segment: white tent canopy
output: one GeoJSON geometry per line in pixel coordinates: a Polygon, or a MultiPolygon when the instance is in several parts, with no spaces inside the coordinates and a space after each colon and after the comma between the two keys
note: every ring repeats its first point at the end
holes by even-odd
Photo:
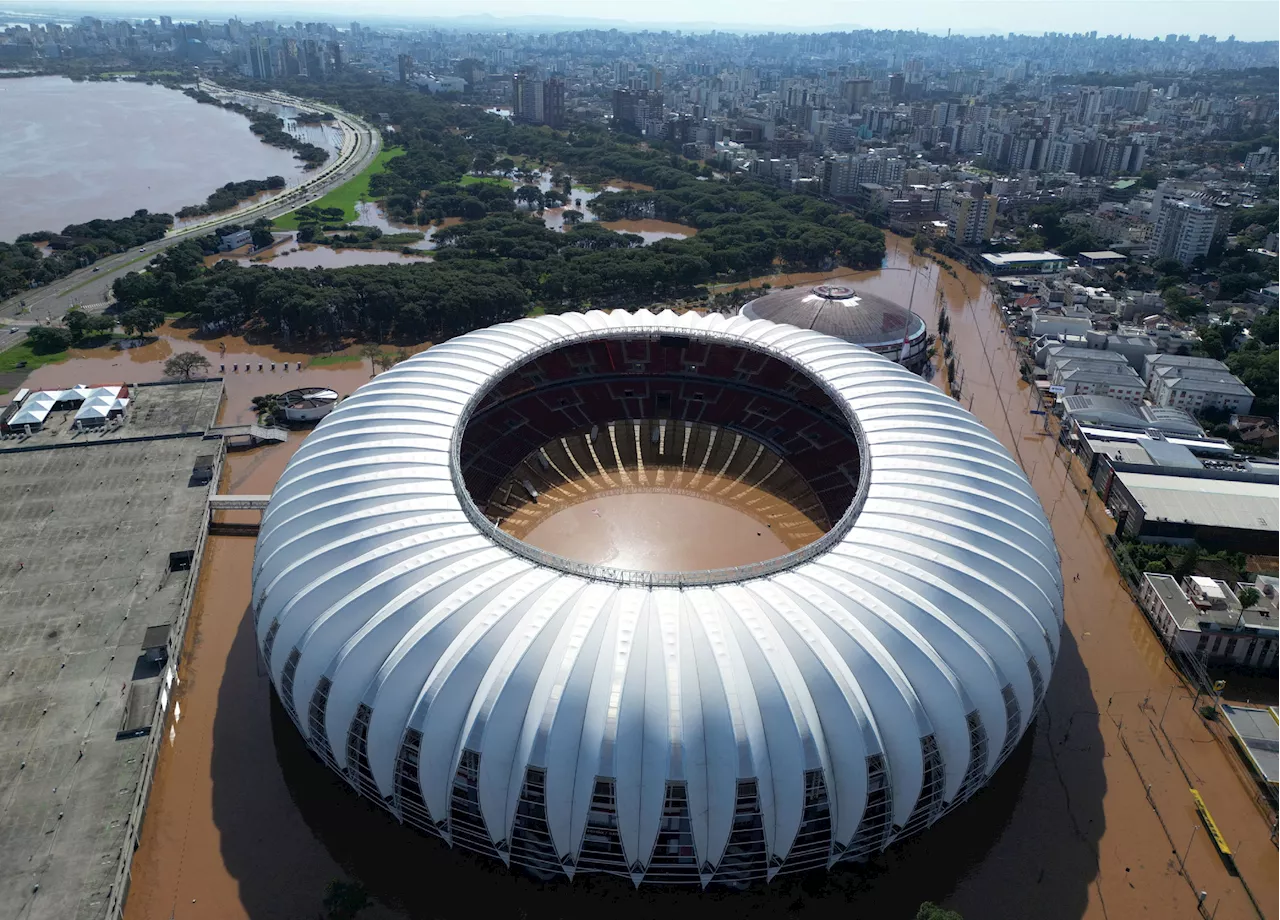
{"type": "Polygon", "coordinates": [[[49,413],[58,400],[55,392],[39,391],[28,396],[19,410],[7,423],[10,427],[29,425],[39,426],[43,424],[49,413]]]}
{"type": "Polygon", "coordinates": [[[117,387],[101,387],[95,389],[85,396],[83,404],[76,414],[73,423],[78,425],[86,421],[90,422],[107,419],[117,412],[122,413],[127,407],[129,400],[119,395],[121,388],[117,387]]]}

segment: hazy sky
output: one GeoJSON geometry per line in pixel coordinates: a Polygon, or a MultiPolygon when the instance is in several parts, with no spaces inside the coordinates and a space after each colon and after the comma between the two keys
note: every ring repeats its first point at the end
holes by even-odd
{"type": "Polygon", "coordinates": [[[626,3],[599,0],[289,0],[89,0],[0,0],[0,9],[100,10],[100,14],[181,15],[186,11],[222,20],[232,15],[284,18],[315,18],[338,22],[387,17],[443,20],[480,15],[517,18],[523,22],[540,17],[626,21],[638,27],[688,25],[700,28],[807,31],[837,30],[842,28],[909,29],[943,32],[949,28],[962,33],[1025,33],[1091,31],[1147,38],[1172,33],[1234,35],[1241,40],[1275,40],[1280,37],[1280,4],[1275,0],[969,0],[757,0],[636,0],[626,3]]]}

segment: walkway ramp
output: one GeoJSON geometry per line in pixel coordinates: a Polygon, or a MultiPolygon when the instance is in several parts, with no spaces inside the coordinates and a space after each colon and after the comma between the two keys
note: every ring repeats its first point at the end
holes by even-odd
{"type": "Polygon", "coordinates": [[[234,445],[229,443],[228,446],[256,446],[262,443],[282,443],[288,440],[288,431],[280,428],[266,427],[254,424],[247,425],[219,426],[209,428],[208,434],[213,435],[219,435],[229,440],[235,438],[243,438],[247,440],[247,444],[234,445]]]}
{"type": "Polygon", "coordinates": [[[211,511],[248,510],[265,510],[270,500],[270,495],[235,494],[217,494],[209,496],[209,507],[211,511]]]}

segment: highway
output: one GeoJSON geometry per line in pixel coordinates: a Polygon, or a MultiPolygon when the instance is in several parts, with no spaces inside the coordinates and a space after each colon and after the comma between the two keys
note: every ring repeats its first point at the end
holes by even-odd
{"type": "MultiPolygon", "coordinates": [[[[381,151],[381,134],[357,117],[333,107],[279,93],[252,93],[236,90],[234,94],[274,104],[282,104],[333,114],[343,134],[341,150],[314,173],[307,174],[302,183],[270,198],[170,231],[164,238],[106,258],[43,287],[24,292],[0,304],[0,352],[25,340],[25,330],[34,325],[57,321],[72,306],[79,305],[90,311],[103,311],[109,304],[109,293],[113,281],[131,271],[141,271],[158,252],[185,240],[206,235],[221,226],[280,216],[316,200],[361,173],[381,151]]],[[[201,86],[211,93],[232,92],[208,83],[201,86]]]]}

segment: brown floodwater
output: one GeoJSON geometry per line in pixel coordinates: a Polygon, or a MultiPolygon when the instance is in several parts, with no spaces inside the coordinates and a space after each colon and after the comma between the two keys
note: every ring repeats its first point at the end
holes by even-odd
{"type": "Polygon", "coordinates": [[[292,186],[305,178],[301,163],[289,151],[263,144],[250,130],[246,117],[211,105],[202,105],[179,92],[156,85],[128,82],[79,82],[52,76],[3,80],[0,86],[0,106],[4,127],[0,134],[0,189],[23,191],[5,195],[0,214],[0,241],[11,241],[21,233],[45,229],[60,231],[65,225],[101,218],[123,218],[140,208],[173,214],[184,206],[203,203],[209,193],[227,183],[280,175],[292,186]]]}
{"type": "MultiPolygon", "coordinates": [[[[165,379],[163,363],[175,353],[193,351],[204,355],[210,363],[209,375],[224,377],[225,400],[222,416],[225,424],[246,424],[255,418],[251,398],[304,386],[325,386],[345,397],[370,379],[370,365],[353,346],[337,353],[351,359],[334,363],[310,364],[316,354],[264,345],[251,345],[234,335],[207,339],[192,338],[192,330],[176,329],[167,324],[156,331],[155,339],[140,347],[120,350],[112,346],[92,349],[71,349],[69,360],[36,368],[21,385],[33,389],[67,388],[78,384],[95,385],[154,382],[165,379]]],[[[16,390],[0,397],[0,404],[6,404],[16,390]]],[[[426,344],[407,349],[411,352],[425,348],[426,344]]]]}
{"type": "MultiPolygon", "coordinates": [[[[1267,826],[1239,772],[1238,760],[1194,712],[1190,698],[1127,593],[1051,440],[1037,433],[1030,389],[1017,386],[1017,364],[982,280],[959,268],[955,279],[911,253],[909,242],[891,237],[886,269],[921,265],[915,308],[934,326],[936,286],[950,315],[966,389],[961,399],[1023,462],[1050,516],[1063,558],[1067,626],[1044,708],[1026,737],[985,790],[933,828],[865,865],[743,892],[635,891],[625,882],[587,877],[570,884],[545,884],[424,838],[363,802],[312,758],[277,702],[257,658],[248,611],[252,539],[211,537],[182,666],[174,740],[165,742],[133,872],[126,917],[133,920],[314,917],[319,913],[325,885],[336,877],[359,881],[376,901],[363,918],[511,916],[771,920],[775,917],[909,917],[928,898],[970,917],[1052,920],[1197,917],[1196,889],[1219,920],[1257,918],[1240,881],[1258,894],[1261,917],[1276,918],[1277,859],[1267,826]],[[1200,826],[1187,788],[1198,788],[1237,855],[1240,878],[1227,871],[1200,826]]],[[[267,493],[301,436],[283,445],[230,455],[225,490],[267,493]]],[[[884,270],[849,276],[876,293],[906,302],[913,273],[884,270]]]]}
{"type": "Polygon", "coordinates": [[[577,561],[639,571],[662,572],[691,571],[732,567],[771,559],[786,553],[789,549],[767,523],[759,521],[734,504],[722,503],[700,496],[652,491],[606,495],[590,498],[560,510],[532,528],[522,539],[530,545],[577,561]]]}
{"type": "Polygon", "coordinates": [[[637,234],[644,238],[646,244],[663,239],[682,239],[696,235],[696,228],[674,222],[651,219],[625,220],[602,222],[602,226],[616,232],[637,234]]]}
{"type": "MultiPolygon", "coordinates": [[[[269,249],[251,255],[246,247],[205,257],[205,264],[210,267],[220,261],[229,260],[246,265],[264,265],[276,268],[334,268],[357,265],[430,263],[431,259],[428,255],[409,255],[396,251],[348,248],[336,249],[331,247],[297,243],[296,233],[290,233],[281,238],[279,234],[277,243],[269,249]]],[[[420,241],[415,248],[423,248],[420,241]]]]}
{"type": "MultiPolygon", "coordinates": [[[[546,208],[542,213],[542,220],[549,229],[564,232],[564,211],[572,209],[581,213],[583,222],[595,222],[600,219],[591,206],[591,202],[602,193],[631,190],[653,191],[651,186],[619,179],[612,179],[599,187],[572,186],[568,201],[564,207],[546,208]]],[[[647,244],[663,239],[688,237],[696,234],[696,228],[677,223],[655,220],[624,220],[603,223],[611,230],[634,233],[642,236],[647,244]]],[[[552,170],[547,169],[537,183],[540,190],[545,192],[552,188],[552,170]]]]}

